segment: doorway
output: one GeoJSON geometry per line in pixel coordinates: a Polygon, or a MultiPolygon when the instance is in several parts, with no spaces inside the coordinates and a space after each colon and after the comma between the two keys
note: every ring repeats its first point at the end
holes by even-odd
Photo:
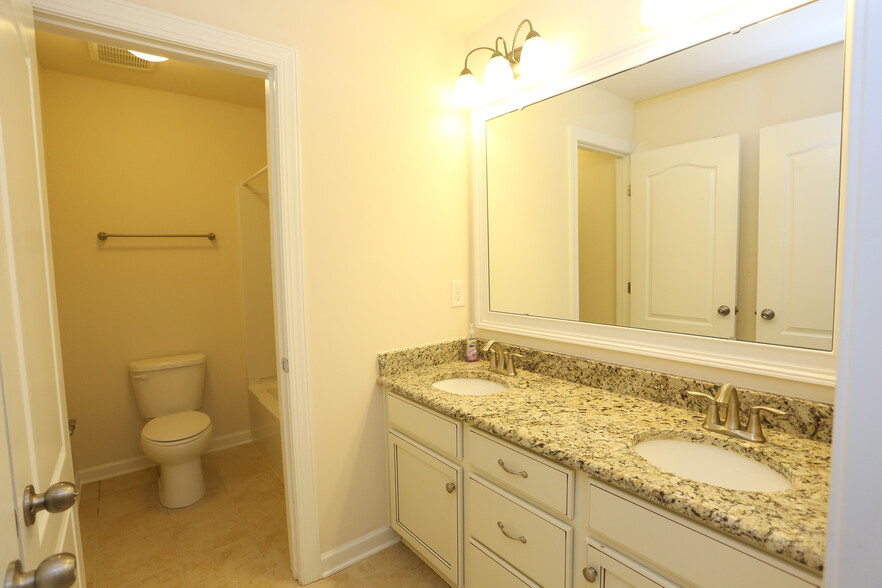
{"type": "Polygon", "coordinates": [[[116,46],[137,49],[235,72],[267,76],[267,149],[270,168],[269,182],[273,209],[273,269],[278,279],[275,285],[277,346],[280,363],[292,368],[279,374],[279,398],[282,436],[288,524],[292,566],[296,576],[304,585],[321,577],[306,350],[304,295],[303,290],[296,78],[298,57],[293,49],[128,4],[104,3],[100,12],[73,2],[39,0],[34,7],[37,28],[82,39],[89,38],[116,46]]]}

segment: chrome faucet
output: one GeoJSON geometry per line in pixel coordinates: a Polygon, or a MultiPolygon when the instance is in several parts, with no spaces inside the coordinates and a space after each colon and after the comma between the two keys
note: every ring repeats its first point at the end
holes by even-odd
{"type": "Polygon", "coordinates": [[[737,389],[732,385],[727,383],[720,387],[715,397],[703,392],[686,391],[689,395],[709,398],[711,402],[703,426],[707,430],[729,436],[754,442],[765,442],[766,439],[762,429],[762,411],[777,415],[785,415],[784,411],[764,406],[751,407],[746,431],[743,427],[740,418],[740,402],[737,389]],[[725,424],[721,424],[719,409],[720,405],[726,405],[727,409],[725,424]]]}
{"type": "Polygon", "coordinates": [[[522,355],[509,351],[502,343],[495,340],[489,340],[484,346],[482,350],[483,355],[488,358],[490,371],[504,375],[513,376],[517,375],[515,361],[517,359],[523,359],[522,355]]]}

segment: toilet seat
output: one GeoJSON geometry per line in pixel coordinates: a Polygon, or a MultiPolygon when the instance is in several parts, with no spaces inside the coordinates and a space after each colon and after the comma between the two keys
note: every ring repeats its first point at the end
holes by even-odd
{"type": "Polygon", "coordinates": [[[195,440],[211,430],[211,421],[209,416],[199,411],[186,411],[153,418],[143,427],[141,436],[143,440],[154,444],[167,446],[184,444],[195,440]]]}

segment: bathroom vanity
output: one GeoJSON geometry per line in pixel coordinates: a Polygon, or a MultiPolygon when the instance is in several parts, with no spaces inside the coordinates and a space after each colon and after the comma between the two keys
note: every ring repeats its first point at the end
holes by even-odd
{"type": "MultiPolygon", "coordinates": [[[[767,424],[767,442],[762,444],[724,437],[702,430],[703,414],[685,389],[708,384],[668,376],[674,395],[657,394],[656,402],[635,394],[582,385],[578,380],[580,359],[538,352],[561,378],[523,370],[513,377],[490,374],[484,361],[473,364],[452,360],[456,343],[387,354],[380,357],[380,381],[386,393],[391,527],[452,586],[537,586],[569,588],[575,586],[756,586],[801,587],[822,586],[830,451],[824,427],[810,424],[820,413],[806,401],[791,401],[787,422],[767,424]],[[653,465],[634,450],[634,445],[646,439],[677,439],[718,446],[769,466],[789,480],[789,489],[772,492],[733,490],[689,480],[653,465]],[[476,378],[501,383],[506,389],[490,396],[463,396],[439,390],[432,384],[452,378],[476,378]]],[[[641,381],[650,395],[655,381],[634,371],[626,379],[641,381]]],[[[747,393],[749,404],[764,400],[747,393]]]]}

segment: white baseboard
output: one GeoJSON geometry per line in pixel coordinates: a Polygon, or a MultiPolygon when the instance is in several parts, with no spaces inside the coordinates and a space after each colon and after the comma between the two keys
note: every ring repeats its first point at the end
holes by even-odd
{"type": "Polygon", "coordinates": [[[379,528],[365,535],[322,554],[321,558],[322,564],[322,578],[327,577],[352,565],[399,542],[400,538],[389,526],[379,528]]]}
{"type": "MultiPolygon", "coordinates": [[[[145,469],[156,466],[156,464],[145,456],[139,456],[78,470],[76,474],[80,484],[86,484],[145,469]]],[[[210,453],[251,442],[251,430],[243,430],[213,439],[206,453],[210,453]]]]}

